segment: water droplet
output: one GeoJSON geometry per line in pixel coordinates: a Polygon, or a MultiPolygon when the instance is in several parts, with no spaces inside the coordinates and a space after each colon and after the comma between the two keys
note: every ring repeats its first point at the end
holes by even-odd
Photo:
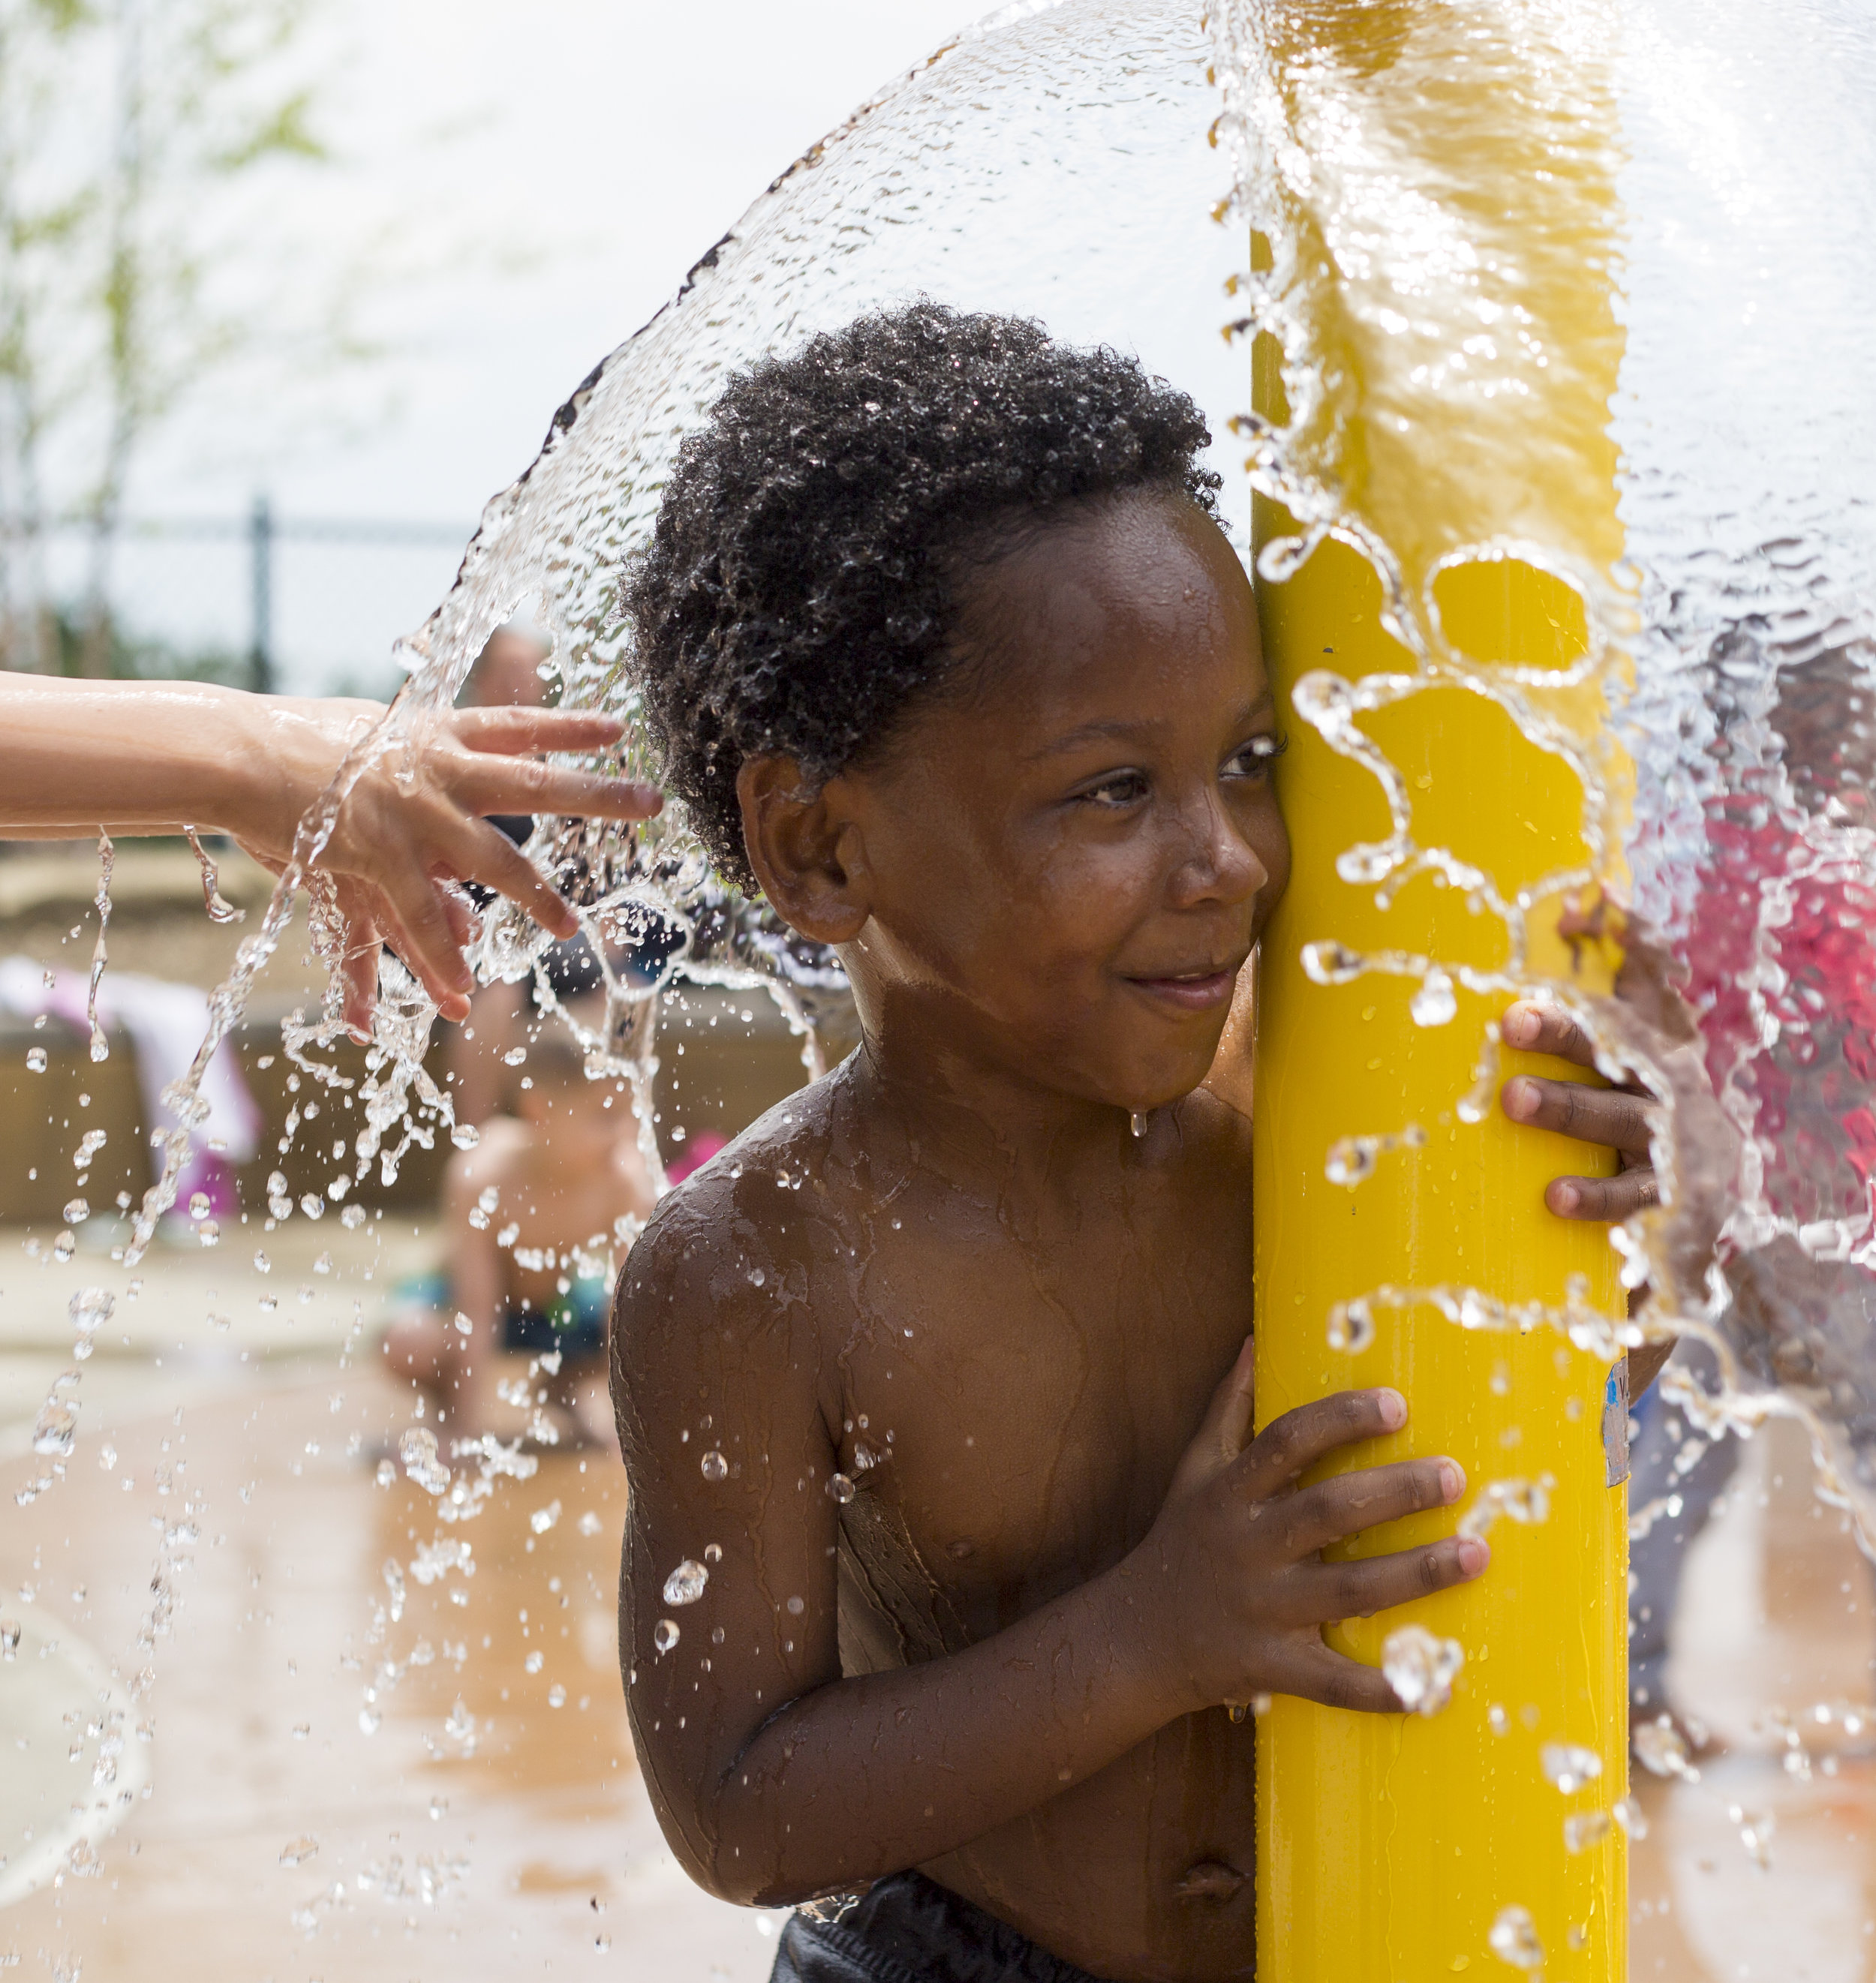
{"type": "Polygon", "coordinates": [[[212,1247],[219,1242],[219,1222],[213,1218],[203,1219],[196,1228],[198,1239],[203,1247],[212,1247]]]}
{"type": "Polygon", "coordinates": [[[1376,1339],[1376,1325],[1369,1302],[1359,1297],[1346,1302],[1336,1304],[1331,1309],[1327,1325],[1327,1340],[1330,1348],[1351,1354],[1359,1354],[1368,1349],[1376,1339]]]}
{"type": "Polygon", "coordinates": [[[55,1241],[52,1252],[54,1259],[61,1263],[71,1260],[76,1249],[76,1234],[69,1227],[61,1232],[55,1241]]]}
{"type": "Polygon", "coordinates": [[[1132,1135],[1136,1139],[1143,1139],[1146,1134],[1149,1124],[1149,1115],[1145,1112],[1138,1111],[1131,1112],[1129,1125],[1132,1135]]]}
{"type": "Polygon", "coordinates": [[[1646,1817],[1638,1801],[1631,1797],[1624,1797],[1613,1807],[1613,1816],[1633,1841],[1647,1838],[1648,1829],[1646,1817]]]}
{"type": "Polygon", "coordinates": [[[192,1195],[189,1206],[189,1215],[193,1220],[199,1221],[207,1218],[213,1209],[212,1202],[207,1192],[199,1191],[192,1195]]]}
{"type": "Polygon", "coordinates": [[[257,1250],[253,1257],[253,1266],[256,1272],[264,1275],[271,1271],[271,1262],[267,1254],[263,1251],[257,1250]]]}
{"type": "Polygon", "coordinates": [[[665,1581],[662,1591],[665,1603],[674,1607],[688,1605],[701,1599],[708,1580],[709,1572],[702,1563],[686,1558],[675,1568],[665,1581]]]}
{"type": "Polygon", "coordinates": [[[283,1866],[297,1865],[316,1856],[319,1849],[318,1839],[310,1835],[303,1835],[293,1840],[282,1848],[279,1857],[279,1863],[283,1866]]]}
{"type": "Polygon", "coordinates": [[[1573,1853],[1580,1853],[1595,1846],[1609,1834],[1613,1821],[1610,1812],[1593,1811],[1570,1814],[1563,1820],[1563,1831],[1567,1849],[1573,1853]]]}
{"type": "Polygon", "coordinates": [[[1336,942],[1312,942],[1304,946],[1300,956],[1306,975],[1316,984],[1325,985],[1347,983],[1360,976],[1366,968],[1366,960],[1361,954],[1336,942]]]}
{"type": "Polygon", "coordinates": [[[374,1707],[367,1707],[360,1709],[358,1718],[358,1724],[362,1733],[370,1735],[376,1733],[381,1723],[381,1715],[374,1707]]]}
{"type": "Polygon", "coordinates": [[[1456,1640],[1439,1638],[1422,1627],[1410,1624],[1393,1632],[1384,1643],[1382,1665],[1384,1674],[1405,1710],[1429,1717],[1443,1710],[1450,1702],[1453,1684],[1464,1664],[1464,1650],[1456,1640]]]}
{"type": "Polygon", "coordinates": [[[785,1608],[791,1615],[798,1617],[804,1612],[804,1600],[798,1594],[787,1599],[785,1608]]]}
{"type": "Polygon", "coordinates": [[[680,1636],[679,1628],[674,1620],[662,1618],[657,1622],[654,1632],[654,1643],[657,1651],[661,1654],[670,1651],[678,1641],[680,1636]]]}
{"type": "Polygon", "coordinates": [[[302,1196],[299,1202],[300,1208],[309,1219],[316,1220],[323,1216],[325,1208],[323,1199],[317,1194],[308,1193],[302,1196]]]}
{"type": "Polygon", "coordinates": [[[844,1473],[838,1471],[831,1475],[826,1485],[826,1493],[839,1504],[844,1505],[852,1503],[857,1493],[855,1483],[844,1473]]]}
{"type": "Polygon", "coordinates": [[[544,1661],[544,1656],[539,1650],[530,1651],[524,1660],[524,1670],[530,1674],[537,1674],[542,1670],[544,1661]]]}
{"type": "Polygon", "coordinates": [[[1352,1188],[1372,1175],[1376,1169],[1379,1139],[1367,1136],[1340,1138],[1330,1149],[1325,1163],[1325,1174],[1329,1182],[1352,1188]]]}
{"type": "Polygon", "coordinates": [[[341,1215],[341,1223],[348,1230],[356,1230],[365,1222],[366,1215],[363,1207],[357,1204],[346,1206],[341,1215]]]}
{"type": "Polygon", "coordinates": [[[471,1336],[474,1333],[474,1324],[470,1317],[463,1312],[458,1311],[454,1317],[454,1326],[458,1333],[465,1337],[471,1336]]]}
{"type": "Polygon", "coordinates": [[[747,1279],[751,1285],[760,1289],[765,1283],[766,1276],[764,1271],[759,1267],[749,1270],[747,1279]]]}
{"type": "Polygon", "coordinates": [[[75,1227],[85,1222],[90,1216],[90,1208],[87,1200],[83,1196],[77,1196],[67,1202],[62,1210],[62,1217],[66,1225],[75,1227]]]}
{"type": "Polygon", "coordinates": [[[507,1052],[503,1057],[504,1064],[511,1067],[518,1066],[523,1064],[527,1058],[527,1049],[523,1047],[518,1046],[507,1052]]]}
{"type": "Polygon", "coordinates": [[[556,1683],[550,1687],[547,1694],[548,1704],[553,1708],[559,1708],[563,1705],[566,1699],[566,1690],[561,1684],[556,1683]]]}
{"type": "Polygon", "coordinates": [[[75,1169],[83,1170],[89,1166],[104,1146],[108,1139],[106,1131],[95,1129],[86,1133],[82,1139],[73,1155],[75,1169]]]}
{"type": "Polygon", "coordinates": [[[704,1552],[704,1559],[706,1563],[713,1567],[721,1561],[722,1552],[721,1545],[713,1543],[707,1545],[704,1552]]]}
{"type": "Polygon", "coordinates": [[[93,1349],[92,1336],[105,1321],[108,1320],[114,1311],[114,1299],[108,1291],[97,1287],[85,1287],[72,1294],[68,1303],[68,1316],[77,1335],[73,1354],[79,1361],[89,1358],[93,1349]]]}
{"type": "Polygon", "coordinates": [[[1489,1945],[1493,1952],[1509,1966],[1528,1971],[1540,1969],[1544,1960],[1544,1950],[1530,1911],[1515,1904],[1502,1908],[1495,1919],[1489,1935],[1489,1945]]]}
{"type": "Polygon", "coordinates": [[[720,1483],[728,1477],[727,1462],[720,1450],[712,1448],[701,1455],[701,1468],[704,1478],[712,1483],[720,1483]]]}
{"type": "Polygon", "coordinates": [[[22,1627],[17,1620],[9,1618],[0,1617],[0,1657],[9,1661],[16,1658],[22,1637],[22,1627]]]}
{"type": "Polygon", "coordinates": [[[581,1514],[577,1524],[578,1532],[584,1536],[590,1537],[600,1533],[604,1525],[599,1515],[591,1510],[581,1514]]]}
{"type": "Polygon", "coordinates": [[[430,1493],[438,1496],[446,1491],[450,1483],[450,1470],[439,1457],[436,1436],[426,1426],[407,1427],[399,1437],[399,1455],[410,1477],[430,1493]]]}
{"type": "Polygon", "coordinates": [[[1634,1729],[1631,1739],[1634,1756],[1650,1773],[1660,1777],[1677,1776],[1690,1782],[1699,1781],[1699,1771],[1691,1765],[1687,1741],[1670,1714],[1664,1714],[1652,1722],[1640,1724],[1634,1729]]]}
{"type": "Polygon", "coordinates": [[[31,1071],[36,1072],[45,1072],[48,1063],[46,1051],[43,1047],[35,1045],[28,1048],[26,1057],[27,1065],[31,1071]]]}
{"type": "Polygon", "coordinates": [[[1508,1732],[1510,1726],[1510,1717],[1502,1705],[1493,1704],[1488,1710],[1488,1724],[1493,1734],[1502,1737],[1508,1732]]]}
{"type": "Polygon", "coordinates": [[[386,1456],[378,1462],[375,1475],[376,1483],[380,1488],[387,1488],[395,1484],[397,1476],[396,1464],[386,1456]]]}
{"type": "Polygon", "coordinates": [[[1452,979],[1445,971],[1436,967],[1429,970],[1410,1002],[1410,1011],[1415,1024],[1423,1028],[1442,1027],[1453,1021],[1458,1008],[1452,979]]]}
{"type": "Polygon", "coordinates": [[[1742,1845],[1762,1871],[1771,1871],[1770,1843],[1776,1828],[1775,1815],[1771,1812],[1754,1813],[1736,1804],[1728,1806],[1728,1819],[1737,1827],[1742,1845]]]}
{"type": "Polygon", "coordinates": [[[537,1535],[544,1533],[553,1527],[559,1520],[562,1510],[561,1502],[557,1497],[545,1506],[532,1512],[529,1519],[530,1530],[537,1535]]]}
{"type": "Polygon", "coordinates": [[[1540,1755],[1540,1767],[1546,1779],[1566,1796],[1599,1777],[1602,1771],[1602,1758],[1596,1751],[1579,1745],[1562,1743],[1544,1744],[1540,1755]]]}
{"type": "Polygon", "coordinates": [[[1457,1534],[1469,1538],[1484,1536],[1501,1515],[1523,1525],[1539,1524],[1548,1520],[1549,1493],[1555,1481],[1547,1474],[1535,1480],[1512,1477],[1489,1483],[1481,1491],[1457,1526],[1457,1534]]]}
{"type": "Polygon", "coordinates": [[[475,1125],[460,1122],[452,1127],[450,1139],[456,1149],[467,1150],[477,1147],[480,1139],[480,1132],[475,1125]]]}
{"type": "Polygon", "coordinates": [[[75,1408],[56,1398],[48,1398],[40,1409],[32,1428],[32,1449],[35,1453],[59,1458],[69,1457],[75,1446],[77,1426],[75,1408]]]}

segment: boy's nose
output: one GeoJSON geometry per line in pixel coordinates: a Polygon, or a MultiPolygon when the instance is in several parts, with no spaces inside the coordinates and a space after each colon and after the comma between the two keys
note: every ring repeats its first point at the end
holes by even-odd
{"type": "Polygon", "coordinates": [[[1175,905],[1186,907],[1210,900],[1236,905],[1253,898],[1269,880],[1269,871],[1216,794],[1197,803],[1189,820],[1189,842],[1174,881],[1175,905]]]}

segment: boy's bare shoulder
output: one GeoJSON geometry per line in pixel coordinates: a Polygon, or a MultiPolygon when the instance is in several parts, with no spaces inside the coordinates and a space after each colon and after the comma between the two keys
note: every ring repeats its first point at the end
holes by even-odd
{"type": "Polygon", "coordinates": [[[779,1102],[663,1199],[629,1254],[617,1283],[614,1338],[625,1367],[642,1367],[663,1348],[670,1329],[692,1329],[707,1316],[718,1340],[769,1329],[806,1301],[813,1227],[820,1222],[827,1154],[831,1144],[837,1072],[779,1102]]]}

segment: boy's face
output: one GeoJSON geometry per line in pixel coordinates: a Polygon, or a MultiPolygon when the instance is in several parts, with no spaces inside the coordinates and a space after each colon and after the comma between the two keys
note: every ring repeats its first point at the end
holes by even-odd
{"type": "Polygon", "coordinates": [[[1276,734],[1250,585],[1225,537],[1195,505],[1164,496],[1110,501],[1050,523],[968,584],[962,630],[969,687],[922,706],[874,764],[845,774],[833,800],[856,826],[867,921],[844,949],[868,1023],[889,1045],[895,1029],[1046,1087],[1132,1110],[1155,1107],[1195,1088],[1210,1068],[1242,967],[1288,876],[1288,843],[1269,776],[1276,734]]]}

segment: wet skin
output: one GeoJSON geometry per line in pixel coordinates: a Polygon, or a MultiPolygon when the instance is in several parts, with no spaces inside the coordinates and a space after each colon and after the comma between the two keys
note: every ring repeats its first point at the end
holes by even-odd
{"type": "Polygon", "coordinates": [[[1223,537],[1189,504],[1140,497],[1055,517],[970,584],[964,686],[916,709],[883,753],[813,793],[787,759],[754,760],[741,777],[747,842],[767,895],[797,929],[842,947],[865,1030],[854,1058],[761,1122],[665,1202],[620,1278],[613,1384],[632,1490],[620,1603],[628,1701],[644,1771],[673,1849],[702,1884],[739,1901],[795,1900],[915,1865],[1072,1961],[1109,1978],[1226,1978],[1253,1973],[1253,1731],[1225,1706],[1277,1690],[1367,1712],[1396,1709],[1382,1676],[1330,1652],[1320,1628],[1480,1574],[1487,1549],[1456,1540],[1357,1563],[1323,1564],[1326,1543],[1461,1495],[1458,1466],[1435,1455],[1296,1488],[1315,1458],[1399,1426],[1406,1406],[1393,1392],[1346,1393],[1302,1408],[1250,1439],[1250,1123],[1206,1088],[1238,976],[1287,874],[1287,841],[1269,779],[1274,726],[1249,584],[1223,537]],[[668,1604],[665,1579],[720,1549],[698,1602],[668,1604]]]}

